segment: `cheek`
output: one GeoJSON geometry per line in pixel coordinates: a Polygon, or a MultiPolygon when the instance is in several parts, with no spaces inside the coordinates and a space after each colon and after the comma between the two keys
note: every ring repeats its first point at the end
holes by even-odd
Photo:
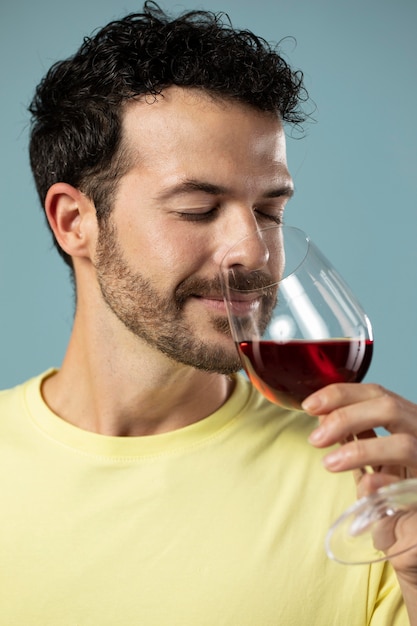
{"type": "Polygon", "coordinates": [[[203,246],[193,241],[178,238],[174,241],[164,242],[154,247],[155,260],[160,270],[177,282],[180,282],[191,275],[201,273],[206,260],[203,246]]]}
{"type": "Polygon", "coordinates": [[[206,259],[206,252],[204,242],[177,232],[172,227],[164,229],[160,228],[147,233],[147,237],[142,237],[135,239],[130,238],[129,246],[125,253],[129,255],[129,262],[135,266],[139,272],[157,284],[162,285],[176,285],[187,277],[200,271],[206,259]]]}

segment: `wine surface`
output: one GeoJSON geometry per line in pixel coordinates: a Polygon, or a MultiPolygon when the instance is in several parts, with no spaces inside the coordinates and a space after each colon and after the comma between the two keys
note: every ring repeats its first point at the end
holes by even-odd
{"type": "Polygon", "coordinates": [[[333,340],[295,340],[284,343],[271,341],[249,342],[239,342],[238,349],[244,368],[253,385],[271,401],[282,406],[292,408],[300,408],[302,402],[308,395],[329,384],[339,382],[360,382],[366,374],[372,358],[373,344],[372,340],[337,339],[333,340]]]}

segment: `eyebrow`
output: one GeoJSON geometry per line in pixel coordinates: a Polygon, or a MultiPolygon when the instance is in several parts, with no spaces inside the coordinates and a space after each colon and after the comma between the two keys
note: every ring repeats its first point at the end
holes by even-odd
{"type": "Polygon", "coordinates": [[[294,188],[293,184],[287,182],[282,185],[276,188],[271,189],[264,194],[263,197],[268,198],[273,198],[278,197],[285,196],[289,198],[294,195],[294,188]]]}
{"type": "MultiPolygon", "coordinates": [[[[196,192],[201,192],[215,196],[224,195],[230,192],[228,188],[220,185],[216,185],[205,181],[192,180],[186,180],[164,190],[156,196],[156,199],[161,200],[166,200],[178,195],[196,192]]],[[[273,198],[285,196],[289,198],[293,196],[294,192],[294,188],[292,182],[286,182],[265,192],[262,197],[267,198],[273,198]]]]}

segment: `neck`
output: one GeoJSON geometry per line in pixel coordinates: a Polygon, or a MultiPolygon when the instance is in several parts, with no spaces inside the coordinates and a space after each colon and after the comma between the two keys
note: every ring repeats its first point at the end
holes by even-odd
{"type": "Polygon", "coordinates": [[[89,324],[77,314],[67,352],[60,370],[45,381],[42,391],[46,402],[52,410],[62,418],[76,426],[92,432],[113,436],[138,436],[156,434],[171,431],[199,421],[217,410],[227,400],[232,390],[233,380],[221,374],[203,372],[172,361],[126,331],[122,336],[99,332],[97,322],[89,324]]]}

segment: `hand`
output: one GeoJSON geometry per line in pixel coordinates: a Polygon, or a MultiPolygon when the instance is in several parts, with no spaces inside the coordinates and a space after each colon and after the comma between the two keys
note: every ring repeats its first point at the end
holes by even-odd
{"type": "MultiPolygon", "coordinates": [[[[417,406],[380,386],[372,384],[335,384],[324,388],[307,398],[302,406],[308,413],[318,417],[320,425],[310,436],[310,442],[319,449],[342,442],[341,446],[324,457],[324,465],[329,471],[336,472],[353,470],[357,483],[359,497],[372,493],[380,487],[393,483],[405,478],[417,478],[417,406]],[[373,429],[383,426],[390,434],[384,437],[376,437],[373,429]],[[365,473],[362,468],[374,467],[374,473],[365,473]]],[[[392,539],[389,551],[393,552],[417,544],[417,506],[414,511],[401,517],[389,534],[392,539]]],[[[417,587],[417,547],[397,557],[390,559],[398,574],[417,587]]]]}
{"type": "Polygon", "coordinates": [[[380,487],[407,477],[417,477],[417,405],[377,385],[371,384],[336,384],[328,386],[313,394],[303,402],[303,407],[308,413],[318,416],[320,425],[310,436],[310,442],[317,447],[322,448],[346,441],[342,446],[325,457],[324,464],[331,471],[359,470],[355,474],[360,477],[358,488],[360,496],[373,492],[380,487]],[[389,432],[390,436],[377,438],[372,430],[382,426],[389,432]],[[379,469],[376,473],[363,475],[360,469],[369,466],[379,469]],[[356,436],[357,440],[352,440],[352,435],[356,436]]]}

